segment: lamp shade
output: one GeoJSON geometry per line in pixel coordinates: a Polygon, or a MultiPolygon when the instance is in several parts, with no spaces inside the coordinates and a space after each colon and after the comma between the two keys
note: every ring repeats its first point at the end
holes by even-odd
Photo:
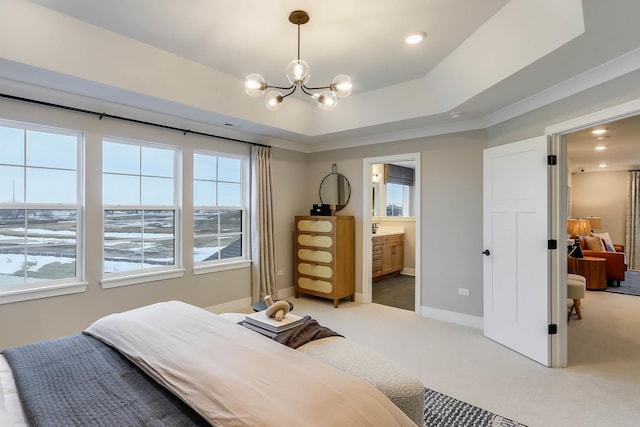
{"type": "Polygon", "coordinates": [[[593,216],[586,218],[589,220],[591,228],[594,230],[601,229],[602,227],[601,217],[593,216]]]}
{"type": "Polygon", "coordinates": [[[571,236],[575,236],[586,235],[590,233],[591,229],[590,223],[588,219],[568,219],[567,224],[567,233],[571,236]]]}

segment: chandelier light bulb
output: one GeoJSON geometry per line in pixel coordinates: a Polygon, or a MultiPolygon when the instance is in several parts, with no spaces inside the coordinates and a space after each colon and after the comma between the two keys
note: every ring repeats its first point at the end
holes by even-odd
{"type": "Polygon", "coordinates": [[[295,10],[289,14],[289,22],[297,26],[298,40],[297,58],[289,63],[287,67],[287,76],[290,86],[286,87],[268,84],[260,74],[254,73],[247,75],[245,79],[245,93],[253,97],[263,95],[267,89],[279,89],[285,91],[284,94],[274,90],[267,92],[265,99],[265,105],[269,110],[274,111],[280,109],[285,98],[295,93],[298,89],[305,94],[314,98],[319,108],[323,110],[333,110],[337,104],[337,98],[344,98],[350,95],[352,91],[352,85],[351,78],[344,74],[336,76],[329,85],[316,87],[307,86],[310,76],[310,67],[308,63],[300,59],[300,26],[309,22],[309,16],[305,11],[295,10]]]}
{"type": "Polygon", "coordinates": [[[352,85],[351,78],[346,75],[338,75],[333,79],[331,83],[330,88],[335,94],[339,98],[346,98],[351,94],[352,90],[352,85]]]}
{"type": "Polygon", "coordinates": [[[252,97],[256,97],[262,95],[265,91],[267,87],[266,81],[264,79],[261,75],[256,73],[253,73],[246,76],[245,83],[245,93],[252,97]]]}
{"type": "Polygon", "coordinates": [[[305,61],[301,60],[294,60],[290,62],[287,68],[287,77],[289,81],[292,85],[300,86],[306,84],[310,77],[310,66],[305,61]]]}
{"type": "Polygon", "coordinates": [[[282,105],[283,100],[284,100],[283,96],[280,92],[276,91],[270,91],[265,98],[265,104],[268,109],[272,111],[279,110],[282,105]]]}
{"type": "Polygon", "coordinates": [[[317,104],[319,108],[326,111],[333,110],[337,104],[337,100],[336,96],[333,92],[329,90],[325,90],[318,95],[316,99],[317,99],[317,104]]]}

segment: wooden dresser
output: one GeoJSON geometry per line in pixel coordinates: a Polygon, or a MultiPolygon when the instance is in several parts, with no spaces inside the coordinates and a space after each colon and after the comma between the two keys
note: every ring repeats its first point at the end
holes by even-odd
{"type": "Polygon", "coordinates": [[[301,293],[332,299],[336,308],[342,298],[349,297],[354,301],[355,289],[355,221],[353,216],[295,216],[295,298],[301,293]]]}

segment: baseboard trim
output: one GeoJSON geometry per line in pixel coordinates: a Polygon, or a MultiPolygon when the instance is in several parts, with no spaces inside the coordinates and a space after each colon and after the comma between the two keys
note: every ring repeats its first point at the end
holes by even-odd
{"type": "Polygon", "coordinates": [[[402,275],[414,276],[415,278],[415,268],[403,268],[400,273],[402,275]]]}
{"type": "Polygon", "coordinates": [[[484,322],[482,317],[474,316],[440,309],[424,306],[420,306],[420,315],[425,317],[457,324],[482,330],[484,327],[484,322]]]}
{"type": "Polygon", "coordinates": [[[232,312],[236,312],[244,310],[252,306],[252,298],[250,297],[240,299],[231,301],[207,307],[202,307],[206,310],[218,314],[232,312]]]}

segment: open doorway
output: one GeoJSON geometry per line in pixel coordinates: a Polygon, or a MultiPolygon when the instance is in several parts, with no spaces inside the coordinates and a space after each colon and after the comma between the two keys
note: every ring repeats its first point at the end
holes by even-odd
{"type": "Polygon", "coordinates": [[[406,154],[363,159],[363,258],[362,262],[363,292],[363,302],[379,302],[399,308],[408,309],[420,314],[420,236],[420,152],[406,154]],[[411,180],[404,172],[410,171],[411,180]],[[400,175],[397,182],[393,177],[400,175]],[[403,175],[408,181],[402,182],[403,175]],[[374,301],[374,288],[376,293],[374,301]]]}
{"type": "MultiPolygon", "coordinates": [[[[573,133],[589,131],[594,128],[601,127],[606,127],[608,123],[631,117],[640,114],[640,99],[617,106],[552,126],[546,129],[546,134],[552,137],[552,152],[560,153],[559,162],[562,167],[559,179],[555,182],[557,195],[559,196],[551,213],[552,221],[557,224],[558,236],[563,238],[566,229],[567,219],[571,217],[575,217],[577,212],[573,209],[570,216],[566,202],[568,197],[575,198],[574,192],[569,190],[570,165],[575,166],[573,157],[570,164],[567,152],[567,137],[573,133]],[[565,203],[566,208],[561,206],[565,203]]],[[[566,256],[562,256],[558,250],[557,268],[553,274],[558,281],[558,293],[554,292],[552,296],[552,304],[559,308],[557,312],[562,312],[566,307],[566,291],[565,286],[559,286],[566,283],[567,266],[566,261],[566,256]]],[[[569,339],[567,325],[560,322],[559,327],[559,341],[558,352],[553,354],[554,366],[568,366],[568,343],[569,339]]],[[[591,145],[592,151],[598,141],[596,138],[591,145]]],[[[584,214],[588,216],[595,216],[595,214],[584,214]]]]}

